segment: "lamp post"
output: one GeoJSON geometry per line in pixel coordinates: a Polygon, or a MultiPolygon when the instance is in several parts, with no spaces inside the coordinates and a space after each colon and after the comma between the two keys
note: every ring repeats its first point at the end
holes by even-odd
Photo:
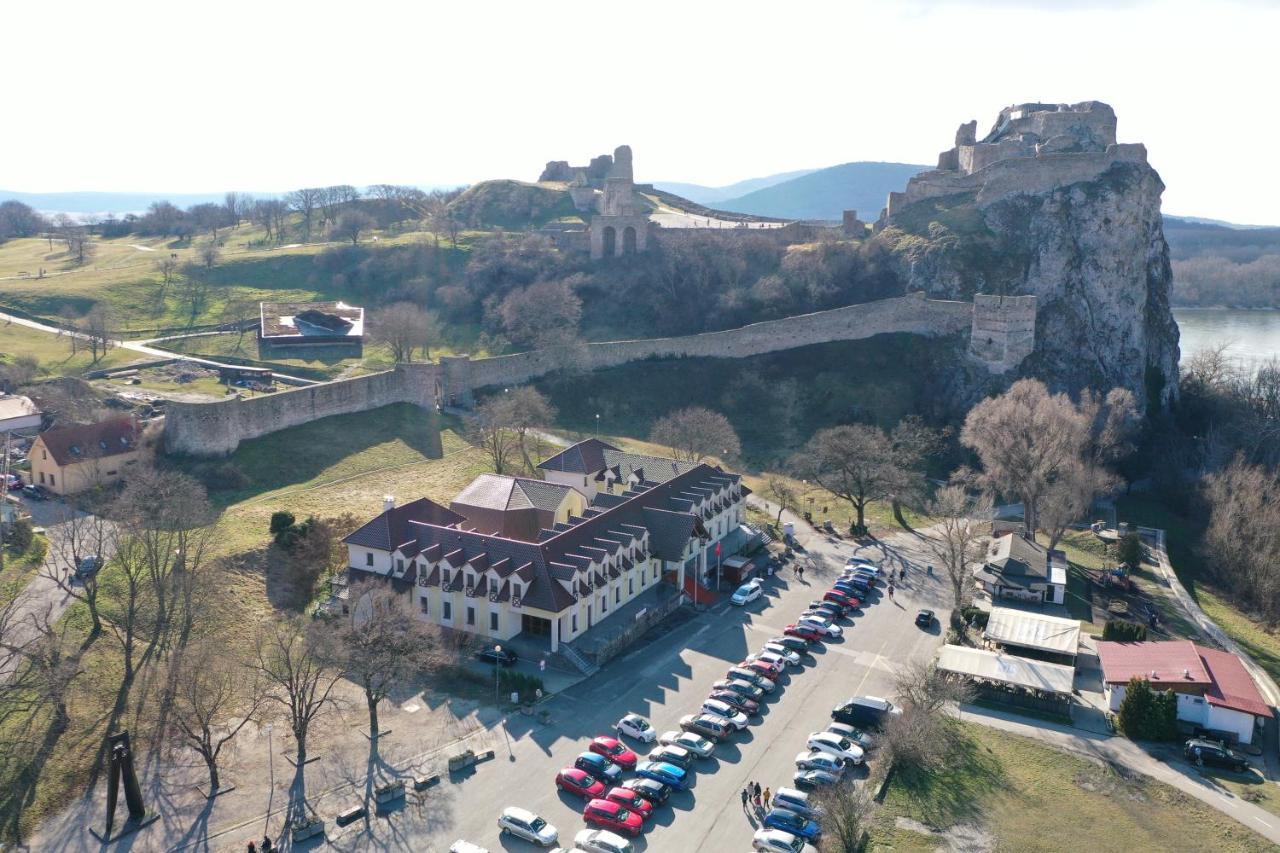
{"type": "Polygon", "coordinates": [[[600,419],[600,414],[596,412],[595,416],[595,436],[598,440],[599,431],[600,419]]]}
{"type": "Polygon", "coordinates": [[[494,659],[495,679],[495,704],[499,704],[499,696],[500,692],[499,687],[499,669],[502,650],[502,645],[495,645],[494,649],[495,655],[494,659]]]}

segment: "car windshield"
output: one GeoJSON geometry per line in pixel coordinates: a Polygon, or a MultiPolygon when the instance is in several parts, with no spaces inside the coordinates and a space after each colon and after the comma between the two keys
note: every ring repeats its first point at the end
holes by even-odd
{"type": "Polygon", "coordinates": [[[607,744],[602,745],[607,752],[612,755],[619,755],[626,749],[620,744],[615,743],[611,746],[607,744]]]}
{"type": "Polygon", "coordinates": [[[545,820],[540,817],[535,817],[530,824],[531,829],[536,832],[540,832],[547,824],[545,820]]]}
{"type": "Polygon", "coordinates": [[[647,723],[643,720],[638,718],[631,718],[629,721],[632,726],[638,730],[647,730],[649,727],[647,723]]]}

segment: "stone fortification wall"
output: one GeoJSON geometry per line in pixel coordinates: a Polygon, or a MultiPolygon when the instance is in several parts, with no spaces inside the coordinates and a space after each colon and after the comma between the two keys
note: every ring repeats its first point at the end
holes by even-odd
{"type": "Polygon", "coordinates": [[[1002,374],[1015,368],[1035,350],[1036,296],[996,296],[979,294],[974,296],[974,310],[969,352],[971,356],[985,364],[991,373],[1002,374]]]}

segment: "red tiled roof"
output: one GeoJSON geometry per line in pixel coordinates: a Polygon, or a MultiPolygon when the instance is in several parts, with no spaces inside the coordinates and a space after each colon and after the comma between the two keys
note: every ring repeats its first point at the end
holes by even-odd
{"type": "Polygon", "coordinates": [[[132,417],[124,416],[93,424],[64,426],[47,430],[38,437],[58,465],[62,466],[75,462],[108,457],[137,450],[138,431],[132,417]]]}
{"type": "Polygon", "coordinates": [[[1212,684],[1204,696],[1210,704],[1244,712],[1255,716],[1272,717],[1272,711],[1260,693],[1254,681],[1238,657],[1227,652],[1196,646],[1197,651],[1208,671],[1212,684]]]}
{"type": "Polygon", "coordinates": [[[1194,685],[1208,686],[1211,681],[1194,643],[1190,641],[1116,642],[1103,641],[1096,644],[1105,682],[1115,684],[1125,684],[1134,676],[1149,680],[1153,686],[1194,685]]]}

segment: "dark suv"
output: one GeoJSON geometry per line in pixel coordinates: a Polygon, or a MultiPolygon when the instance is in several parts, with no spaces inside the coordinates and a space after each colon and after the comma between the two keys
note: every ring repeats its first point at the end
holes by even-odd
{"type": "Polygon", "coordinates": [[[1203,739],[1190,739],[1184,745],[1184,756],[1189,760],[1200,766],[1207,764],[1226,768],[1239,772],[1243,772],[1249,768],[1248,760],[1242,755],[1224,746],[1212,741],[1203,739]]]}
{"type": "Polygon", "coordinates": [[[511,650],[505,649],[500,650],[494,647],[490,647],[479,651],[475,654],[476,658],[484,662],[500,664],[504,666],[512,666],[517,662],[518,658],[517,653],[511,650]]]}

